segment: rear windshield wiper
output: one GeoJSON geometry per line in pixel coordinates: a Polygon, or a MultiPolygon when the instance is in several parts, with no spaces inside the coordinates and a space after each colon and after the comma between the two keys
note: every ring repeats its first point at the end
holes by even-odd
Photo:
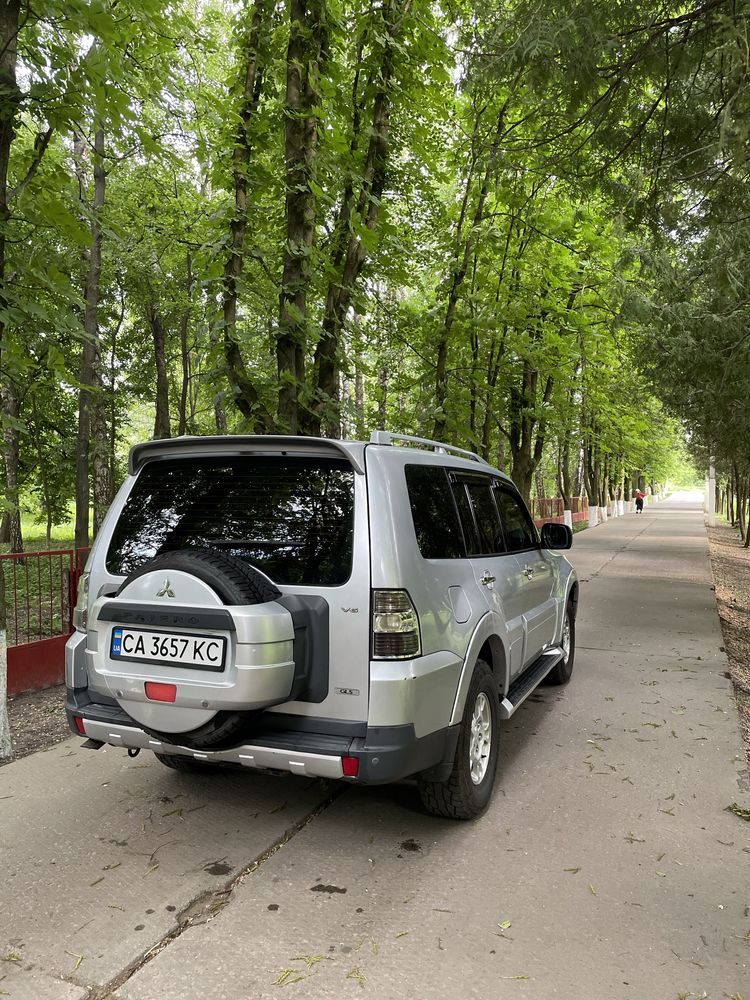
{"type": "Polygon", "coordinates": [[[230,539],[220,538],[207,538],[207,543],[215,547],[238,548],[244,547],[253,548],[279,548],[300,547],[305,543],[286,540],[282,541],[267,539],[241,538],[230,539]]]}

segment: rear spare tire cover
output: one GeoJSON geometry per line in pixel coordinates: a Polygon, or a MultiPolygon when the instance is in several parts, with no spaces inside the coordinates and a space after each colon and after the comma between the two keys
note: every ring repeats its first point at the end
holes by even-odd
{"type": "MultiPolygon", "coordinates": [[[[147,600],[152,608],[154,599],[158,597],[167,599],[166,610],[174,598],[174,606],[201,606],[209,610],[226,605],[253,606],[275,601],[282,594],[263,573],[241,560],[218,551],[207,549],[183,549],[160,554],[129,575],[117,592],[116,599],[136,603],[147,600]]],[[[142,729],[162,742],[194,749],[220,749],[238,745],[256,712],[202,709],[183,710],[168,704],[161,705],[118,699],[124,709],[142,729]],[[198,724],[183,731],[172,731],[172,716],[175,720],[192,716],[198,724]]],[[[284,610],[279,605],[273,605],[268,609],[276,614],[284,610]]],[[[269,705],[285,700],[285,696],[275,698],[269,705]]]]}

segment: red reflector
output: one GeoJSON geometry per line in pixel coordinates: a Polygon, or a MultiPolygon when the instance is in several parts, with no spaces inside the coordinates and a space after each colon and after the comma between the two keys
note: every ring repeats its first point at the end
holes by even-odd
{"type": "Polygon", "coordinates": [[[344,776],[353,777],[357,777],[359,772],[359,758],[351,756],[343,756],[341,759],[343,772],[344,776]]]}
{"type": "Polygon", "coordinates": [[[149,682],[145,682],[145,692],[147,697],[151,700],[166,702],[175,702],[177,692],[177,688],[175,684],[149,682]]]}
{"type": "Polygon", "coordinates": [[[78,731],[81,735],[86,735],[85,728],[85,723],[83,718],[79,717],[75,717],[75,724],[78,731]]]}

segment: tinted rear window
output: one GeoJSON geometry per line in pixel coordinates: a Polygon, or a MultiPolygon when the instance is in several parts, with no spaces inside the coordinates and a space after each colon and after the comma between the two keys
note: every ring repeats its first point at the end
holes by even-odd
{"type": "Polygon", "coordinates": [[[464,556],[464,543],[450,484],[444,468],[420,465],[407,465],[405,469],[407,485],[413,521],[420,553],[425,558],[438,559],[459,558],[464,556]]]}
{"type": "Polygon", "coordinates": [[[107,567],[112,573],[127,575],[161,552],[186,548],[214,548],[253,563],[279,585],[340,585],[350,577],[352,563],[354,502],[354,473],[347,461],[249,456],[232,458],[166,460],[147,464],[139,475],[117,523],[107,555],[107,567]]]}

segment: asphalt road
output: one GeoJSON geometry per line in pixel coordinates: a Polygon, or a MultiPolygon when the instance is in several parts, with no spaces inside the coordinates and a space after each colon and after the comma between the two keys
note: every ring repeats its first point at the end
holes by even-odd
{"type": "Polygon", "coordinates": [[[170,772],[144,754],[131,761],[121,750],[85,751],[76,739],[0,769],[0,994],[18,1000],[259,1000],[284,994],[300,997],[481,997],[586,1000],[719,998],[750,995],[750,825],[725,808],[733,802],[750,806],[750,789],[715,606],[702,513],[696,504],[667,502],[576,535],[572,557],[582,580],[575,675],[566,689],[541,688],[505,727],[496,795],[486,816],[468,825],[426,817],[410,784],[370,789],[335,788],[293,777],[275,778],[239,773],[193,777],[170,772]]]}

